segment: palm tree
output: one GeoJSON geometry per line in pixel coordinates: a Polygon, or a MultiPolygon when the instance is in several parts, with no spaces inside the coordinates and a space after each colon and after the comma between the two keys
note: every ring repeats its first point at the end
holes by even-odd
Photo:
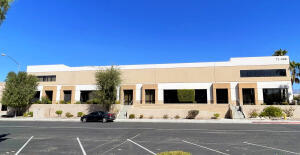
{"type": "Polygon", "coordinates": [[[284,56],[289,52],[286,50],[279,49],[280,50],[276,50],[272,56],[284,56]]]}
{"type": "Polygon", "coordinates": [[[293,61],[291,62],[290,63],[290,67],[289,67],[291,74],[291,78],[292,86],[294,83],[298,83],[300,82],[299,78],[300,74],[299,72],[300,68],[300,63],[295,63],[297,62],[293,61]]]}

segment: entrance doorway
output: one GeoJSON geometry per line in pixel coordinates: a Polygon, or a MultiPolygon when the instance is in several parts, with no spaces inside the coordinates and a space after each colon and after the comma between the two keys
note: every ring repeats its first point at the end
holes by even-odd
{"type": "Polygon", "coordinates": [[[243,104],[248,105],[255,105],[255,99],[254,88],[244,88],[242,89],[243,99],[243,104]]]}
{"type": "Polygon", "coordinates": [[[133,103],[133,90],[124,90],[124,105],[132,105],[133,103]]]}
{"type": "Polygon", "coordinates": [[[45,91],[46,96],[52,103],[53,97],[53,91],[45,91]]]}

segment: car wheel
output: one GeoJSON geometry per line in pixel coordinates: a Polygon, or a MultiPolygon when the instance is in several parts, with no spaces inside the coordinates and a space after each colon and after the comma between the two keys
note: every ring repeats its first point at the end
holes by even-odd
{"type": "Polygon", "coordinates": [[[87,120],[88,119],[84,118],[83,117],[82,122],[87,122],[87,120]]]}
{"type": "Polygon", "coordinates": [[[106,123],[107,122],[107,118],[103,118],[102,123],[106,123]]]}

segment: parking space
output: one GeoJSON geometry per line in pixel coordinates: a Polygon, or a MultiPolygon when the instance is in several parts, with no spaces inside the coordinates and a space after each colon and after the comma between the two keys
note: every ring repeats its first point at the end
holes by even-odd
{"type": "Polygon", "coordinates": [[[92,154],[123,155],[127,154],[134,155],[152,155],[161,152],[179,150],[190,152],[195,155],[202,154],[208,155],[221,154],[225,155],[258,154],[300,154],[300,150],[298,140],[300,137],[300,125],[263,125],[241,124],[181,124],[159,123],[107,123],[109,124],[95,123],[63,122],[0,122],[0,154],[6,155],[11,154],[74,154],[79,155],[92,154]]]}

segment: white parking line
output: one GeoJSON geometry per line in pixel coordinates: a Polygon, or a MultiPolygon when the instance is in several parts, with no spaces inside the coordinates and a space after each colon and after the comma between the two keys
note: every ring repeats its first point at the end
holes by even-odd
{"type": "Polygon", "coordinates": [[[153,152],[139,144],[129,139],[126,140],[140,147],[148,152],[153,155],[155,155],[157,154],[153,152]]]}
{"type": "Polygon", "coordinates": [[[270,147],[262,145],[252,143],[246,142],[242,142],[245,144],[256,146],[257,146],[270,149],[276,150],[289,153],[294,154],[295,154],[299,155],[300,153],[293,152],[281,149],[270,147]]]}
{"type": "Polygon", "coordinates": [[[86,153],[78,137],[77,136],[77,140],[79,144],[82,151],[83,155],[86,155],[86,153]]]}
{"type": "Polygon", "coordinates": [[[216,152],[220,154],[227,155],[231,155],[223,152],[220,152],[220,151],[209,148],[204,146],[200,145],[190,142],[183,140],[182,139],[183,142],[197,146],[211,151],[216,152]]]}
{"type": "Polygon", "coordinates": [[[34,136],[31,136],[21,148],[17,151],[15,155],[18,155],[25,147],[34,136]]]}

